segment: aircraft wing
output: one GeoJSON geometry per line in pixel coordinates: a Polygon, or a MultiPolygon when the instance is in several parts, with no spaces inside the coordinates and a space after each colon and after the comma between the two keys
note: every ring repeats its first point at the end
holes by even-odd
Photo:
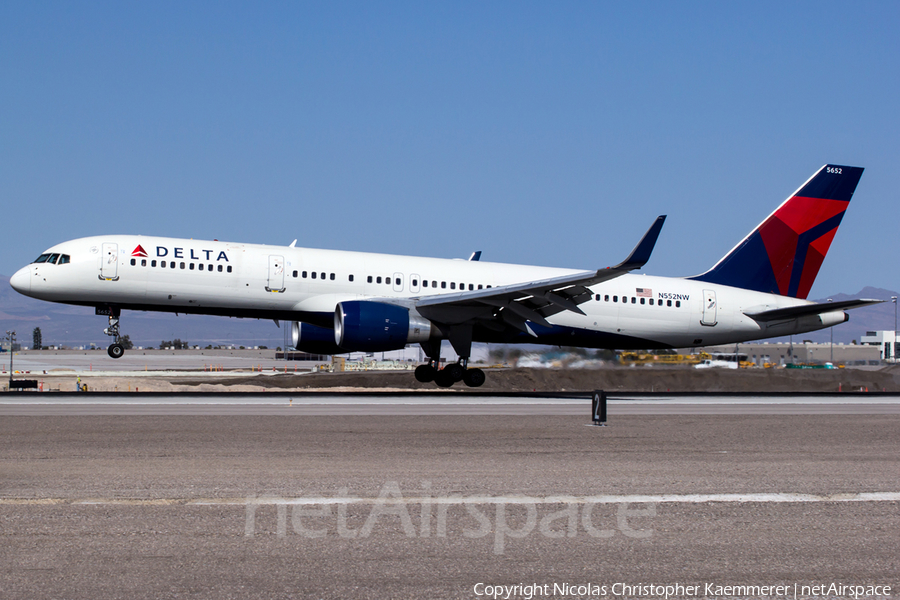
{"type": "Polygon", "coordinates": [[[837,302],[815,303],[797,306],[776,309],[759,312],[745,312],[746,315],[757,321],[762,322],[793,318],[809,315],[855,308],[883,302],[883,300],[871,299],[856,299],[837,302]]]}
{"type": "Polygon", "coordinates": [[[589,300],[592,294],[588,287],[615,278],[644,266],[649,259],[666,217],[658,217],[628,257],[618,265],[594,271],[586,271],[558,277],[453,294],[443,294],[418,299],[414,305],[421,315],[436,322],[451,325],[475,322],[498,331],[511,327],[535,336],[527,321],[550,327],[546,318],[565,310],[585,314],[577,305],[589,300]]]}

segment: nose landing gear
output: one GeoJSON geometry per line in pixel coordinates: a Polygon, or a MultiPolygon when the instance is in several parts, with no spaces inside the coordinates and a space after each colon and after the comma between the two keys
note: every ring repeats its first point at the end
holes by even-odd
{"type": "Polygon", "coordinates": [[[107,315],[109,320],[109,326],[103,330],[105,334],[113,337],[114,343],[109,346],[107,350],[109,356],[114,359],[121,358],[124,354],[125,348],[121,341],[119,326],[120,309],[113,307],[99,307],[95,309],[95,313],[99,315],[107,315]]]}

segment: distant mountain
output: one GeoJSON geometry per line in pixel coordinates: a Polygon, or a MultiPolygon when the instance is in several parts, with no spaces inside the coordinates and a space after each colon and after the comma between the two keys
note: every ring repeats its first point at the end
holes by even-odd
{"type": "MultiPolygon", "coordinates": [[[[162,340],[182,339],[192,344],[250,346],[266,345],[271,348],[285,345],[284,328],[279,328],[271,321],[192,315],[127,311],[123,315],[121,327],[123,334],[128,334],[136,345],[157,347],[162,340]]],[[[9,285],[9,277],[0,276],[0,333],[13,329],[17,331],[17,338],[23,345],[30,346],[34,327],[41,327],[44,345],[82,346],[92,343],[106,348],[110,340],[102,331],[107,325],[107,317],[95,316],[92,308],[55,304],[32,299],[15,292],[9,285]]],[[[883,299],[886,303],[850,310],[850,321],[834,327],[834,343],[857,341],[868,330],[894,330],[895,306],[889,301],[898,292],[866,286],[859,292],[851,295],[840,293],[829,296],[834,301],[862,298],[883,299]]],[[[829,329],[793,337],[794,341],[809,340],[816,342],[829,342],[829,329]]]]}
{"type": "MultiPolygon", "coordinates": [[[[168,341],[178,338],[193,344],[205,345],[266,346],[273,348],[285,346],[284,327],[278,328],[273,321],[194,315],[127,311],[122,314],[121,333],[129,335],[135,346],[156,347],[164,340],[168,341]]],[[[40,326],[44,345],[88,346],[92,343],[105,348],[111,339],[102,332],[107,326],[107,317],[96,316],[92,308],[50,303],[23,296],[9,286],[9,277],[0,275],[0,338],[8,330],[16,330],[19,343],[30,348],[32,344],[32,330],[40,326]]]]}

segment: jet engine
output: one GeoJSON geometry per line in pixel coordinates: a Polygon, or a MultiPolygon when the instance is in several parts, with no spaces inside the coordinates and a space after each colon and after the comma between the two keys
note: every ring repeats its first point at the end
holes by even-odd
{"type": "Polygon", "coordinates": [[[291,337],[293,347],[302,352],[313,354],[331,355],[344,353],[348,352],[335,344],[335,336],[332,329],[320,327],[303,322],[291,322],[291,337]]]}
{"type": "Polygon", "coordinates": [[[431,337],[433,329],[431,322],[414,311],[404,307],[380,302],[368,301],[346,301],[338,304],[335,311],[334,342],[346,351],[362,351],[371,352],[401,349],[410,343],[426,341],[431,337]]]}

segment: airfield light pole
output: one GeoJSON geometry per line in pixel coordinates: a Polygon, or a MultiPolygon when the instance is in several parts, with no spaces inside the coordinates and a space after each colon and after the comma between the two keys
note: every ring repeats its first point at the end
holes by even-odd
{"type": "Polygon", "coordinates": [[[10,363],[10,370],[9,377],[10,385],[8,389],[11,390],[12,388],[13,372],[13,348],[15,341],[16,332],[7,330],[6,332],[9,343],[10,363]]]}
{"type": "MultiPolygon", "coordinates": [[[[833,349],[833,327],[834,326],[830,327],[830,362],[832,366],[834,366],[833,349]]],[[[828,298],[826,302],[830,303],[834,300],[832,298],[828,298]]]]}
{"type": "Polygon", "coordinates": [[[897,304],[898,296],[892,296],[891,300],[894,305],[895,309],[895,316],[894,339],[892,347],[892,353],[893,361],[896,362],[897,338],[897,304]]]}

